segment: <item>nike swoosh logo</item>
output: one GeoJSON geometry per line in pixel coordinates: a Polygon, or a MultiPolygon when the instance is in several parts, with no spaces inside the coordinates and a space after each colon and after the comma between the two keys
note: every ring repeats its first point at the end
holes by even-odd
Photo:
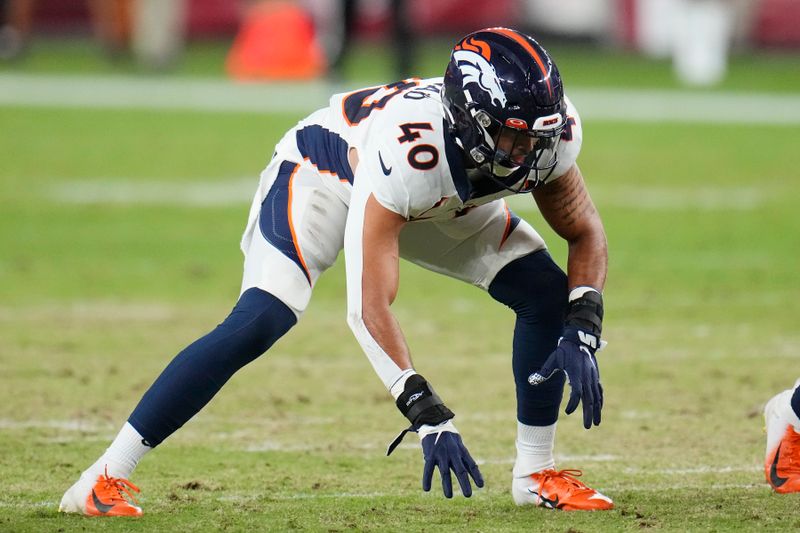
{"type": "Polygon", "coordinates": [[[99,500],[94,490],[92,490],[92,496],[93,502],[95,506],[98,511],[104,514],[109,512],[114,506],[113,504],[111,505],[105,504],[99,500]]]}
{"type": "Polygon", "coordinates": [[[769,475],[770,479],[770,483],[776,488],[782,486],[789,479],[778,476],[777,471],[777,466],[779,459],[780,450],[782,443],[780,443],[776,451],[775,456],[771,465],[769,475]]]}
{"type": "Polygon", "coordinates": [[[559,499],[557,495],[554,499],[550,499],[537,492],[530,488],[528,488],[528,492],[533,495],[538,497],[540,500],[539,506],[553,509],[557,509],[559,504],[559,499]]]}
{"type": "Polygon", "coordinates": [[[390,167],[387,168],[382,158],[380,151],[378,154],[379,156],[379,160],[383,173],[387,176],[391,174],[392,168],[390,167]]]}

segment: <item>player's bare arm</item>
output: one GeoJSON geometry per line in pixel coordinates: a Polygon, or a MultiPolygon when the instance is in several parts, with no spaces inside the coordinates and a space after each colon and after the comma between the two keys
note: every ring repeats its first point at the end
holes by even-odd
{"type": "Polygon", "coordinates": [[[600,335],[602,330],[603,308],[602,292],[607,272],[607,243],[601,219],[588,193],[582,176],[577,166],[573,164],[566,174],[534,191],[533,195],[543,216],[557,234],[568,242],[568,282],[570,293],[564,331],[556,349],[538,371],[529,377],[529,383],[537,385],[547,380],[558,370],[562,370],[567,374],[571,388],[570,398],[565,411],[570,414],[582,403],[584,427],[588,429],[600,423],[603,403],[603,393],[595,353],[600,346],[600,335]]]}
{"type": "Polygon", "coordinates": [[[366,327],[375,340],[400,369],[411,369],[411,359],[405,339],[398,323],[390,308],[396,297],[399,283],[399,234],[406,222],[404,217],[385,208],[371,195],[366,203],[363,235],[362,318],[366,327]]]}
{"type": "Polygon", "coordinates": [[[573,165],[563,176],[535,190],[533,194],[540,211],[553,230],[568,242],[568,271],[569,287],[588,286],[602,292],[607,272],[607,242],[601,219],[592,201],[577,165],[573,165]]]}
{"type": "Polygon", "coordinates": [[[409,370],[395,404],[412,425],[401,433],[389,447],[388,454],[397,446],[407,432],[416,431],[421,439],[425,464],[423,471],[423,490],[427,491],[431,489],[434,468],[439,467],[444,495],[450,499],[453,495],[451,469],[455,474],[463,495],[469,497],[472,493],[470,475],[478,487],[483,486],[483,479],[479,469],[467,450],[451,420],[454,415],[444,404],[424,377],[413,371],[410,354],[401,329],[391,310],[399,286],[399,235],[406,222],[404,217],[384,207],[371,194],[366,201],[362,234],[362,268],[361,283],[363,323],[374,340],[391,360],[402,370],[409,370]]]}

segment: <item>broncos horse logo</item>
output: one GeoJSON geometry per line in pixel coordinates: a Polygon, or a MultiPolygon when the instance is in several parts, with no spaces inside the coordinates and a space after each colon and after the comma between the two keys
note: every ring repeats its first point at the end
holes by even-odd
{"type": "Polygon", "coordinates": [[[507,102],[506,96],[501,86],[496,72],[493,66],[487,59],[485,54],[476,51],[464,49],[454,51],[453,55],[456,63],[462,75],[462,84],[465,86],[470,83],[477,83],[479,87],[491,95],[492,101],[497,103],[500,107],[504,107],[507,102]]]}

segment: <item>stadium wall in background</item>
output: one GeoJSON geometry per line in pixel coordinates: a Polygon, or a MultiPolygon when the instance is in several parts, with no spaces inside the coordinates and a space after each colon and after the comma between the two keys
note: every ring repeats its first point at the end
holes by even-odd
{"type": "MultiPolygon", "coordinates": [[[[459,33],[495,24],[518,24],[522,21],[525,26],[568,36],[601,38],[645,51],[657,50],[663,54],[665,29],[676,6],[684,1],[695,4],[719,1],[731,7],[734,20],[734,43],[774,47],[800,47],[800,3],[796,0],[436,0],[408,0],[418,34],[459,33]]],[[[237,31],[245,0],[187,0],[187,27],[190,38],[201,38],[232,35],[237,31]]],[[[80,30],[88,27],[89,15],[85,0],[40,0],[36,13],[37,32],[60,32],[80,30]]],[[[362,35],[371,36],[383,35],[388,24],[389,0],[362,0],[359,4],[358,30],[362,35]]],[[[302,0],[313,11],[325,10],[324,5],[336,0],[302,0]]]]}

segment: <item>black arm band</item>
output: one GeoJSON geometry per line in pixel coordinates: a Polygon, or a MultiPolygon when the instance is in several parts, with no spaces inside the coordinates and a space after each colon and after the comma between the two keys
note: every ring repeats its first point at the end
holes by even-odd
{"type": "Polygon", "coordinates": [[[411,423],[413,428],[417,428],[423,424],[432,425],[437,425],[454,417],[454,413],[448,409],[427,381],[418,373],[408,378],[405,384],[403,393],[396,399],[396,405],[401,412],[411,423]]]}
{"type": "Polygon", "coordinates": [[[603,302],[602,295],[598,292],[592,290],[587,292],[578,298],[569,302],[565,322],[566,326],[573,326],[592,333],[599,336],[602,330],[603,310],[603,302]]]}

